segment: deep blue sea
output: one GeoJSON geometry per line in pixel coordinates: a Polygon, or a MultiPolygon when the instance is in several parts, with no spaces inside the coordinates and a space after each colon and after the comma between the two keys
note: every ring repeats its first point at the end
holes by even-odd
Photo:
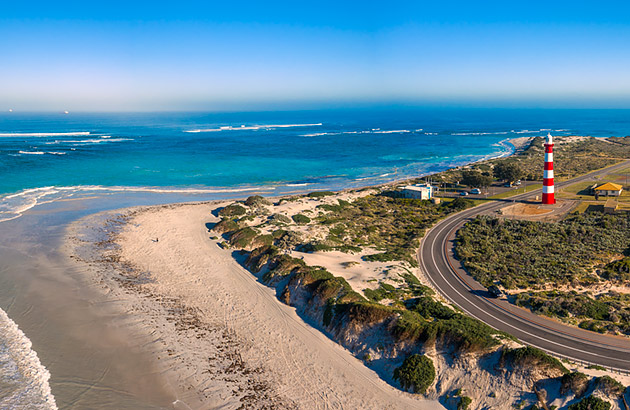
{"type": "Polygon", "coordinates": [[[43,114],[8,112],[0,114],[0,221],[13,218],[35,204],[87,191],[104,189],[212,193],[266,190],[271,194],[297,190],[331,189],[374,184],[428,173],[486,158],[510,154],[511,148],[506,139],[524,136],[577,134],[604,137],[630,134],[630,110],[420,109],[350,109],[295,112],[90,114],[84,113],[53,113],[43,114]]]}

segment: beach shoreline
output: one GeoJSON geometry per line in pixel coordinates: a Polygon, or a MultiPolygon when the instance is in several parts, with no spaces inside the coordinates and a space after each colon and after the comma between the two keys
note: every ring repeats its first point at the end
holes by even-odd
{"type": "MultiPolygon", "coordinates": [[[[349,352],[303,321],[292,308],[278,301],[274,291],[261,283],[235,259],[230,251],[220,248],[205,225],[220,220],[210,212],[222,204],[214,202],[147,207],[118,211],[105,223],[108,239],[95,242],[97,265],[103,280],[104,291],[115,295],[117,302],[135,316],[140,316],[143,330],[157,341],[146,346],[176,391],[175,408],[270,408],[374,408],[376,402],[378,408],[439,408],[439,403],[418,399],[389,385],[349,352]]],[[[77,229],[87,221],[73,223],[74,234],[81,236],[77,229]]],[[[85,252],[80,263],[95,264],[85,252]]]]}
{"type": "MultiPolygon", "coordinates": [[[[35,246],[39,249],[44,242],[48,254],[55,255],[58,265],[54,268],[61,272],[55,280],[63,282],[64,270],[76,271],[72,280],[75,286],[82,294],[75,303],[82,304],[86,303],[101,307],[96,309],[90,320],[103,323],[99,325],[104,327],[96,333],[101,334],[99,342],[82,335],[74,342],[68,345],[70,349],[77,343],[103,344],[102,352],[112,349],[129,349],[153,358],[151,366],[143,365],[150,369],[156,364],[161,370],[157,371],[150,370],[153,388],[141,384],[128,389],[129,398],[124,398],[118,403],[135,403],[128,408],[138,408],[135,399],[146,400],[151,397],[146,404],[148,409],[161,402],[160,407],[165,406],[179,408],[187,408],[186,401],[203,408],[198,400],[188,394],[192,387],[180,391],[173,387],[178,376],[169,371],[165,357],[169,357],[173,354],[157,347],[153,335],[136,316],[128,314],[132,308],[139,308],[144,302],[141,298],[132,303],[128,300],[122,303],[130,289],[121,286],[121,282],[113,279],[111,273],[104,273],[103,262],[96,254],[81,255],[82,262],[77,263],[77,246],[85,246],[85,242],[75,243],[79,230],[95,229],[88,234],[87,242],[104,244],[103,238],[104,232],[94,232],[100,229],[111,230],[112,226],[107,223],[117,220],[121,213],[126,214],[139,209],[154,209],[136,206],[143,203],[156,209],[161,208],[166,203],[199,202],[198,196],[186,194],[180,190],[176,193],[164,193],[115,191],[109,194],[104,187],[93,192],[73,193],[67,198],[54,198],[36,201],[22,212],[25,216],[2,222],[10,236],[4,239],[7,244],[11,242],[10,235],[18,239],[19,232],[45,223],[48,232],[54,233],[55,238],[59,237],[59,245],[56,239],[52,242],[44,238],[26,241],[21,247],[35,246]],[[86,265],[85,260],[93,261],[86,265]],[[174,400],[163,401],[169,397],[174,400]],[[52,215],[52,221],[47,215],[52,215]]],[[[62,345],[53,344],[49,349],[49,339],[44,333],[28,328],[33,326],[29,320],[9,311],[34,342],[34,348],[41,358],[44,372],[51,370],[52,374],[50,384],[58,404],[62,406],[77,400],[76,394],[67,388],[62,375],[67,373],[66,365],[59,368],[58,362],[51,363],[50,355],[56,355],[62,345]],[[60,392],[60,382],[63,387],[60,392]]],[[[170,324],[163,319],[169,316],[168,311],[173,307],[163,306],[145,307],[141,309],[162,313],[154,315],[153,321],[161,320],[162,328],[170,324]]],[[[262,194],[277,197],[308,192],[310,185],[286,192],[259,192],[262,194]]],[[[392,180],[385,184],[379,184],[346,187],[338,192],[347,192],[398,183],[392,180]]],[[[44,266],[51,262],[32,267],[42,279],[35,279],[39,288],[48,273],[44,266]]],[[[84,396],[79,402],[99,402],[108,399],[102,394],[84,396]]],[[[122,380],[142,372],[124,370],[126,364],[116,364],[118,370],[126,373],[118,378],[122,380]]],[[[93,383],[89,372],[80,376],[79,383],[93,383]]],[[[77,332],[74,328],[82,325],[75,323],[65,323],[66,331],[77,332]]],[[[224,200],[235,200],[239,192],[230,193],[224,200]]],[[[96,366],[95,370],[103,366],[103,371],[114,374],[104,363],[96,366]]],[[[394,390],[396,395],[401,393],[375,376],[389,390],[394,390]]],[[[49,302],[62,305],[62,301],[52,297],[49,302]]],[[[37,309],[46,309],[45,304],[37,303],[37,309]]],[[[111,379],[108,385],[114,386],[119,382],[111,379]]],[[[257,193],[248,190],[240,193],[249,195],[257,193]]],[[[69,312],[64,317],[72,317],[77,312],[69,312]]],[[[370,372],[359,360],[358,365],[370,372]]],[[[314,330],[319,335],[323,335],[320,331],[314,330]]],[[[34,189],[36,194],[42,189],[34,189]]],[[[25,299],[24,303],[28,306],[29,302],[25,299]]],[[[21,264],[16,261],[16,268],[21,264]]],[[[278,303],[274,296],[274,303],[278,303]]]]}
{"type": "MultiPolygon", "coordinates": [[[[161,370],[157,376],[164,379],[160,395],[164,397],[171,396],[175,398],[176,408],[186,408],[185,402],[189,402],[192,403],[195,409],[195,402],[200,406],[200,401],[196,402],[197,399],[188,395],[186,391],[182,389],[177,395],[173,392],[178,390],[170,385],[177,384],[174,380],[180,376],[169,374],[168,366],[164,367],[164,363],[168,362],[163,358],[170,357],[170,353],[159,349],[155,350],[156,348],[154,343],[151,338],[151,332],[146,332],[144,326],[139,324],[137,319],[132,315],[133,319],[123,325],[128,329],[132,329],[132,331],[138,339],[134,343],[154,357],[156,364],[159,362],[161,370]],[[159,352],[160,359],[157,358],[156,352],[159,352]],[[151,348],[147,348],[147,346],[151,346],[151,348]],[[181,402],[177,402],[177,400],[181,400],[181,402]]],[[[46,203],[43,208],[53,207],[53,208],[66,206],[65,203],[74,207],[91,207],[87,204],[92,204],[100,198],[105,198],[100,195],[91,195],[84,198],[64,199],[46,203]]],[[[106,209],[113,209],[122,208],[119,210],[106,212],[111,215],[113,219],[117,219],[119,214],[133,212],[134,209],[140,209],[137,207],[128,208],[130,203],[138,202],[142,203],[143,201],[126,200],[122,201],[114,199],[109,200],[110,204],[106,206],[106,209]]],[[[92,211],[88,210],[89,217],[82,218],[77,221],[72,222],[72,226],[76,227],[86,223],[86,220],[91,218],[93,226],[102,226],[103,220],[102,221],[103,216],[100,212],[99,214],[98,207],[91,206],[96,211],[92,211]]],[[[88,281],[99,282],[103,282],[102,272],[94,277],[93,272],[86,276],[88,281]]],[[[118,312],[122,312],[121,316],[123,323],[125,317],[128,316],[128,305],[123,304],[119,306],[118,312]]],[[[366,186],[362,188],[353,187],[349,187],[339,192],[345,192],[369,188],[373,188],[375,186],[383,187],[384,183],[372,186],[366,186]]],[[[393,389],[396,394],[404,394],[388,385],[376,376],[373,376],[381,383],[385,385],[387,389],[393,389]]],[[[162,313],[156,316],[162,316],[161,320],[169,315],[167,313],[168,307],[162,306],[162,313]]],[[[52,375],[53,391],[54,393],[56,390],[54,384],[57,376],[54,371],[52,375]]],[[[37,214],[39,209],[43,207],[35,207],[34,209],[26,211],[29,214],[33,213],[37,214]]],[[[76,231],[73,233],[71,228],[66,235],[66,237],[76,236],[76,231]]],[[[359,361],[358,365],[370,372],[372,371],[368,369],[359,361]]],[[[63,249],[68,257],[72,252],[67,249],[63,249]]],[[[116,283],[119,291],[123,290],[128,291],[130,290],[120,288],[120,283],[116,283]]],[[[401,181],[392,181],[384,185],[396,184],[401,181]]],[[[115,288],[112,284],[106,292],[110,292],[115,288]]],[[[278,197],[287,195],[289,193],[276,194],[278,197]]],[[[154,208],[157,209],[163,207],[163,205],[156,205],[154,208]]],[[[186,197],[183,197],[176,200],[180,202],[186,197]]],[[[274,303],[278,303],[274,295],[273,299],[274,303]]],[[[166,205],[166,207],[178,206],[180,205],[166,205]]],[[[12,221],[8,223],[21,223],[18,221],[12,221]]],[[[318,335],[322,335],[323,334],[315,329],[318,335]]],[[[162,323],[162,327],[168,325],[168,323],[162,323]]],[[[110,304],[117,304],[119,300],[117,298],[115,303],[110,304]]],[[[112,295],[116,294],[120,295],[120,293],[113,292],[112,295]]],[[[99,288],[98,291],[103,291],[103,288],[99,288]]],[[[516,152],[514,151],[509,155],[512,155],[516,152]]],[[[154,306],[148,310],[150,310],[156,307],[154,306]]],[[[110,296],[106,295],[106,299],[110,296]]],[[[222,397],[220,393],[218,397],[222,397]]],[[[102,283],[97,286],[102,286],[102,283]]],[[[304,191],[306,193],[306,186],[304,191]]],[[[333,344],[338,347],[336,343],[333,344]]],[[[188,390],[190,392],[190,385],[188,390]]],[[[148,209],[154,209],[152,208],[145,208],[148,209]]],[[[248,192],[250,195],[252,192],[248,192]]],[[[153,202],[152,200],[148,202],[153,202]]],[[[253,276],[248,273],[248,275],[253,276]]]]}

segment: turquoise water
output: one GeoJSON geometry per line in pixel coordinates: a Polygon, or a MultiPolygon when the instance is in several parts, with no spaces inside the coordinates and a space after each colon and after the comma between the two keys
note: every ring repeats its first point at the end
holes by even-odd
{"type": "MultiPolygon", "coordinates": [[[[561,135],[624,136],[630,134],[630,110],[570,110],[384,109],[259,113],[46,114],[0,113],[0,233],[8,237],[5,241],[8,245],[16,223],[36,220],[27,232],[36,232],[39,226],[61,230],[66,222],[99,210],[188,200],[242,197],[254,192],[269,194],[370,185],[430,173],[481,159],[506,155],[513,151],[507,139],[524,136],[561,135]],[[45,203],[40,209],[58,206],[66,211],[28,215],[18,221],[2,223],[20,217],[26,210],[45,203]],[[55,202],[63,198],[90,198],[76,202],[55,202]],[[51,218],[63,219],[52,224],[51,218]]],[[[26,408],[53,409],[57,406],[49,385],[50,375],[31,346],[31,341],[4,312],[0,311],[0,407],[17,401],[26,408]]],[[[13,274],[23,278],[25,272],[0,266],[0,282],[4,285],[13,274]]],[[[57,355],[57,345],[40,342],[44,358],[57,355]]],[[[15,321],[30,324],[28,314],[21,315],[19,309],[13,312],[15,321]]],[[[8,289],[2,306],[14,306],[14,297],[8,289]]],[[[49,307],[43,302],[24,309],[27,314],[34,307],[45,313],[49,307]]],[[[42,276],[50,279],[43,266],[42,276]]],[[[52,381],[56,377],[53,360],[52,381]]]]}
{"type": "Polygon", "coordinates": [[[309,190],[367,185],[420,175],[481,159],[508,154],[511,150],[505,139],[522,136],[585,134],[596,136],[625,135],[630,133],[628,110],[579,110],[385,109],[379,110],[342,110],[286,112],[239,113],[64,114],[0,113],[0,220],[13,218],[36,203],[92,190],[113,187],[118,190],[182,191],[217,194],[257,189],[277,193],[298,189],[309,190]]]}

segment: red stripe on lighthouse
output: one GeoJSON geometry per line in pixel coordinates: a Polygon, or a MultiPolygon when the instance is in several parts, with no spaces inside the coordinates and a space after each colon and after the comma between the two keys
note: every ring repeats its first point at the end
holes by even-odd
{"type": "Polygon", "coordinates": [[[553,159],[553,144],[552,137],[549,133],[546,140],[545,146],[543,186],[542,201],[543,204],[555,204],[555,189],[554,182],[553,159]]]}

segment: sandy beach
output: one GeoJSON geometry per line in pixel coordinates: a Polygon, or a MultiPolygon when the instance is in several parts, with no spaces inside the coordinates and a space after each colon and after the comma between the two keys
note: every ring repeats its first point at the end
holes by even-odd
{"type": "MultiPolygon", "coordinates": [[[[155,207],[129,211],[127,216],[93,229],[108,230],[110,239],[95,243],[103,257],[94,256],[99,262],[93,265],[102,277],[102,287],[134,316],[151,340],[146,347],[155,358],[176,393],[175,408],[219,408],[380,409],[431,409],[442,408],[437,402],[419,400],[417,396],[402,392],[387,384],[349,352],[303,321],[292,308],[278,301],[274,291],[262,284],[233,257],[231,251],[221,249],[206,225],[220,220],[210,212],[219,205],[206,203],[155,207]]],[[[74,240],[84,244],[85,237],[74,240]]]]}

